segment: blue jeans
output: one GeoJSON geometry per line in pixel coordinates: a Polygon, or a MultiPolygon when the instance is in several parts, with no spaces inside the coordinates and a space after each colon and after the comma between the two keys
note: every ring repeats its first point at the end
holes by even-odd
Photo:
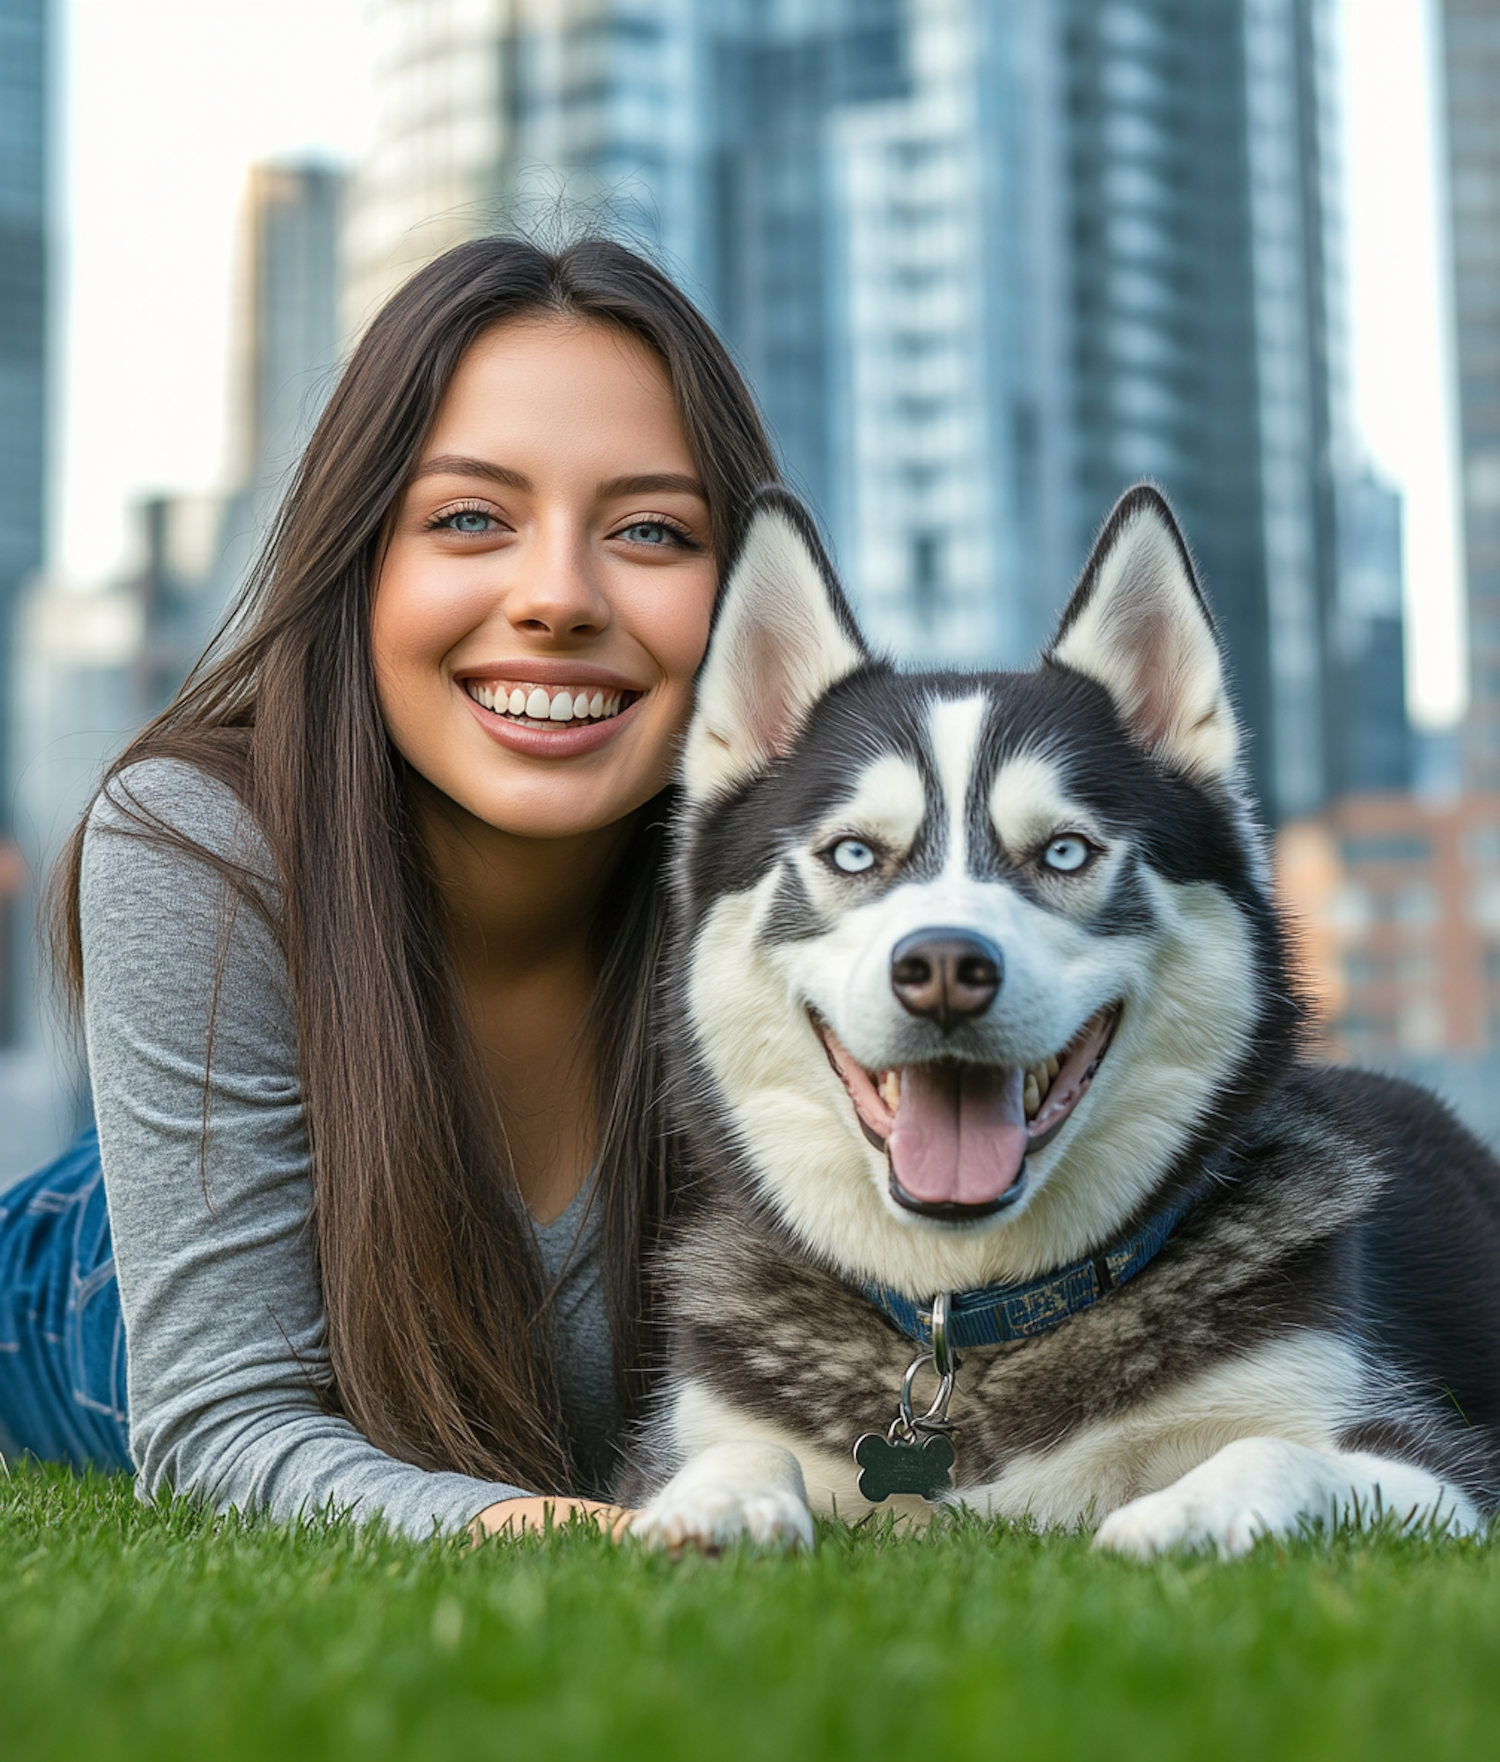
{"type": "Polygon", "coordinates": [[[97,1132],[91,1128],[54,1162],[0,1192],[0,1449],[8,1456],[22,1452],[79,1468],[131,1469],[128,1441],[125,1340],[106,1206],[97,1132]]]}

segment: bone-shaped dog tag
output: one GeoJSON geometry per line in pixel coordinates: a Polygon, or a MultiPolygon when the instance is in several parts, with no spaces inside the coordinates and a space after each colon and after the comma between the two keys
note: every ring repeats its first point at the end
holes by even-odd
{"type": "Polygon", "coordinates": [[[951,1472],[957,1456],[952,1441],[940,1433],[920,1435],[907,1442],[889,1439],[873,1432],[860,1437],[854,1448],[854,1457],[861,1470],[857,1487],[863,1498],[878,1504],[894,1494],[915,1495],[932,1502],[952,1489],[951,1472]]]}

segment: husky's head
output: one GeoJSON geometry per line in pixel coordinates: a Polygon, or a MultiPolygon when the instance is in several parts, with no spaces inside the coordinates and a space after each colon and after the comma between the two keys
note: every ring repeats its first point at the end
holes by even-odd
{"type": "Polygon", "coordinates": [[[775,493],[763,501],[724,592],[683,757],[688,810],[678,874],[684,928],[677,957],[690,1064],[701,1082],[695,1121],[809,1247],[851,1274],[905,1285],[915,1292],[1031,1274],[1095,1248],[1148,1202],[1187,1151],[1224,1126],[1285,1059],[1293,1022],[1261,842],[1240,781],[1239,738],[1217,642],[1181,536],[1161,495],[1138,487],[1115,507],[1041,666],[1027,674],[901,673],[868,654],[804,514],[775,493]]]}

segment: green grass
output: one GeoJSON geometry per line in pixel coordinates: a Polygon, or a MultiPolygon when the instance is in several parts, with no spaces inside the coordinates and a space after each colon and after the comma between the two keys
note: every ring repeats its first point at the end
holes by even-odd
{"type": "Polygon", "coordinates": [[[816,1554],[786,1559],[750,1551],[674,1563],[575,1529],[511,1545],[408,1544],[334,1523],[291,1527],[207,1516],[190,1505],[137,1506],[128,1482],[26,1468],[0,1484],[0,1757],[218,1762],[225,1758],[523,1758],[781,1759],[804,1756],[939,1762],[982,1756],[1077,1762],[1398,1757],[1404,1762],[1500,1756],[1500,1545],[1357,1533],[1269,1545],[1233,1566],[1190,1558],[1143,1568],[1090,1554],[1086,1541],[958,1520],[917,1539],[825,1528],[816,1554]]]}

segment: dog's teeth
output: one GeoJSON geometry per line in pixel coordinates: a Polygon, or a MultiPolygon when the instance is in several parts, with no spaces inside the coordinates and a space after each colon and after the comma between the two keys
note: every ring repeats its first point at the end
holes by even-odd
{"type": "Polygon", "coordinates": [[[901,1078],[899,1069],[893,1069],[882,1073],[878,1086],[879,1095],[894,1114],[899,1108],[901,1088],[901,1078]]]}
{"type": "Polygon", "coordinates": [[[1049,1083],[1056,1078],[1060,1067],[1060,1059],[1055,1055],[1049,1055],[1044,1062],[1047,1078],[1049,1083]]]}
{"type": "Polygon", "coordinates": [[[1041,1097],[1035,1073],[1029,1070],[1026,1075],[1023,1096],[1023,1105],[1026,1116],[1033,1117],[1039,1109],[1041,1097]]]}

